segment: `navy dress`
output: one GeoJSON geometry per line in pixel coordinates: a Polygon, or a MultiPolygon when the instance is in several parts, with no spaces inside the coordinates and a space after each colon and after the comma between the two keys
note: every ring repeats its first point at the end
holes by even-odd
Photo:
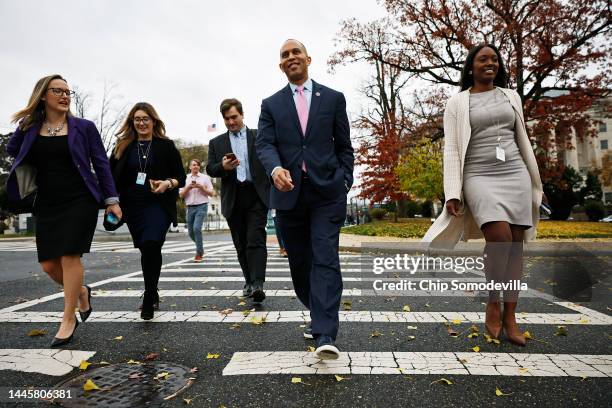
{"type": "Polygon", "coordinates": [[[90,251],[91,244],[97,222],[99,205],[89,190],[74,163],[68,145],[67,135],[59,136],[44,136],[38,135],[26,159],[37,168],[36,182],[38,187],[33,212],[35,216],[36,242],[39,262],[58,258],[64,255],[81,255],[90,251]]]}
{"type": "Polygon", "coordinates": [[[171,222],[169,215],[164,211],[160,199],[161,195],[152,193],[149,180],[149,175],[155,163],[155,156],[150,148],[150,141],[140,141],[132,144],[127,152],[127,158],[121,182],[121,204],[126,223],[130,231],[135,247],[139,248],[146,241],[164,242],[171,222]],[[137,175],[142,169],[147,175],[144,185],[136,184],[137,175]]]}

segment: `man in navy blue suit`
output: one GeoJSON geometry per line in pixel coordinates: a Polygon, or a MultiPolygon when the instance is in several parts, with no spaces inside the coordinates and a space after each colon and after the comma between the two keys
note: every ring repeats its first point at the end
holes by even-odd
{"type": "Polygon", "coordinates": [[[350,128],[343,94],[313,81],[307,74],[311,59],[303,43],[291,39],[284,42],[280,51],[280,68],[290,81],[288,85],[262,102],[256,142],[256,150],[260,160],[273,182],[270,194],[270,208],[277,209],[277,219],[288,255],[293,285],[299,300],[310,310],[311,322],[303,334],[307,338],[316,338],[316,355],[323,359],[337,359],[339,352],[335,344],[339,323],[339,307],[343,288],[338,251],[340,229],[346,217],[346,196],[353,182],[354,157],[350,139],[350,128]]]}

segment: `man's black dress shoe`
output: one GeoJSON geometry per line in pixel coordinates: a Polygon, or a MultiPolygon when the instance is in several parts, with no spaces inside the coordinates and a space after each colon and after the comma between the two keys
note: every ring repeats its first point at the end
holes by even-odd
{"type": "Polygon", "coordinates": [[[314,337],[312,332],[312,328],[311,323],[309,323],[304,330],[303,334],[304,338],[311,339],[315,338],[314,337]]]}
{"type": "Polygon", "coordinates": [[[256,303],[261,303],[265,298],[266,297],[262,287],[258,285],[253,288],[252,295],[253,301],[256,303]]]}

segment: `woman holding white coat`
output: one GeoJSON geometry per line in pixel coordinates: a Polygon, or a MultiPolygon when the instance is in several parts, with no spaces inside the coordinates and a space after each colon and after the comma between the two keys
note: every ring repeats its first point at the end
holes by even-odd
{"type": "MultiPolygon", "coordinates": [[[[521,99],[517,92],[507,88],[506,71],[499,51],[492,44],[482,44],[470,49],[461,76],[461,92],[449,98],[444,114],[445,145],[444,150],[444,188],[446,203],[443,212],[430,228],[423,239],[432,248],[452,248],[460,240],[485,237],[485,273],[487,281],[506,283],[522,279],[523,242],[535,238],[543,192],[536,159],[525,126],[521,99]]],[[[502,314],[499,291],[490,291],[486,309],[485,329],[494,338],[499,338],[504,330],[511,343],[525,346],[525,338],[516,323],[515,312],[519,290],[503,290],[504,309],[502,314]]]]}

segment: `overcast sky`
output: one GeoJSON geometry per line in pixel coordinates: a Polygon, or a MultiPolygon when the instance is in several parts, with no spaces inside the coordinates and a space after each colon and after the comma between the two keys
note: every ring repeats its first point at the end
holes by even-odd
{"type": "MultiPolygon", "coordinates": [[[[119,103],[130,105],[141,100],[153,103],[165,124],[170,137],[187,141],[207,143],[214,134],[205,132],[207,125],[215,122],[221,131],[226,131],[218,108],[221,99],[235,97],[243,102],[246,126],[256,127],[261,100],[286,85],[287,79],[278,67],[280,46],[286,38],[297,38],[305,44],[312,58],[310,77],[346,94],[350,114],[360,111],[359,87],[367,76],[366,67],[352,66],[339,68],[335,74],[329,75],[326,60],[335,51],[333,40],[342,20],[352,17],[367,21],[384,15],[384,9],[374,0],[334,0],[282,1],[278,0],[192,1],[128,1],[124,0],[62,1],[0,0],[0,14],[3,18],[0,27],[0,71],[3,87],[0,103],[0,132],[5,133],[15,127],[9,124],[11,115],[25,105],[37,80],[47,74],[58,73],[66,77],[71,85],[91,93],[95,102],[101,98],[104,81],[117,83],[116,94],[124,96],[119,103]]],[[[93,105],[89,117],[95,114],[93,105]]]]}

